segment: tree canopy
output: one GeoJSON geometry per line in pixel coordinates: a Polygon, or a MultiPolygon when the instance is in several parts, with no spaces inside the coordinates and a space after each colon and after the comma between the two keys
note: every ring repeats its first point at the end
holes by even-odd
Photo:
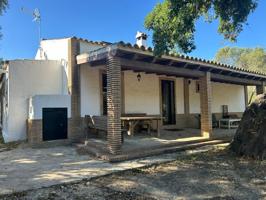
{"type": "MultiPolygon", "coordinates": [[[[3,15],[3,14],[7,8],[8,6],[8,0],[0,0],[0,16],[3,15]]],[[[2,35],[0,32],[0,37],[1,39],[2,35]]],[[[1,31],[1,27],[0,25],[0,29],[1,31]]]]}
{"type": "Polygon", "coordinates": [[[249,48],[229,47],[224,47],[219,50],[216,55],[215,58],[216,61],[226,64],[233,65],[237,67],[245,68],[246,69],[258,71],[266,73],[266,50],[263,48],[249,48]]]}
{"type": "Polygon", "coordinates": [[[8,5],[8,0],[0,0],[0,15],[4,15],[3,14],[6,9],[8,5]]]}
{"type": "Polygon", "coordinates": [[[153,34],[154,53],[158,55],[169,52],[173,49],[178,48],[185,53],[188,53],[192,51],[196,48],[194,40],[195,24],[198,19],[203,16],[209,22],[215,20],[219,20],[218,32],[223,35],[225,39],[232,41],[236,41],[237,37],[242,30],[243,26],[246,22],[249,14],[254,11],[257,6],[257,0],[164,0],[164,2],[157,4],[151,12],[146,17],[145,22],[145,26],[148,30],[152,30],[153,34]]]}

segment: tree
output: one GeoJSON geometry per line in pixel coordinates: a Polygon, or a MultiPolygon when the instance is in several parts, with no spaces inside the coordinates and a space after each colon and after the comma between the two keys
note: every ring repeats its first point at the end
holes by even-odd
{"type": "MultiPolygon", "coordinates": [[[[1,17],[7,8],[8,6],[8,0],[0,0],[0,15],[1,17]]],[[[0,32],[0,37],[1,39],[2,35],[0,32]]],[[[0,29],[1,31],[1,26],[0,29]]]]}
{"type": "Polygon", "coordinates": [[[168,52],[173,49],[178,48],[185,53],[193,51],[196,47],[194,42],[195,24],[200,17],[204,16],[207,21],[211,22],[215,20],[219,20],[218,32],[223,35],[225,39],[232,41],[236,41],[237,37],[242,30],[249,14],[254,11],[257,6],[257,0],[164,0],[164,2],[157,4],[153,10],[146,16],[145,23],[146,28],[153,31],[153,36],[154,52],[157,56],[168,52]]]}
{"type": "MultiPolygon", "coordinates": [[[[263,72],[261,73],[266,73],[266,50],[263,48],[249,48],[229,47],[226,47],[222,48],[216,53],[215,60],[222,63],[232,65],[238,67],[243,68],[254,71],[263,72]]],[[[255,91],[256,93],[255,87],[249,86],[248,89],[249,103],[251,103],[255,98],[255,91]]]]}
{"type": "Polygon", "coordinates": [[[249,48],[229,47],[224,47],[219,50],[216,55],[215,58],[216,61],[226,64],[233,65],[237,67],[243,68],[264,73],[266,73],[266,50],[263,48],[249,48]]]}

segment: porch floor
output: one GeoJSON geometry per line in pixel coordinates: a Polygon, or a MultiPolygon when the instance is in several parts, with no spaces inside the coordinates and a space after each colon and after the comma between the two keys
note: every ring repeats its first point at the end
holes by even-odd
{"type": "MultiPolygon", "coordinates": [[[[146,132],[137,133],[133,136],[124,136],[124,141],[122,146],[121,153],[120,157],[125,157],[125,159],[132,157],[134,158],[152,154],[151,152],[158,152],[162,151],[162,154],[166,148],[177,148],[189,145],[192,146],[198,144],[202,144],[208,142],[215,141],[219,141],[221,142],[226,141],[230,141],[233,137],[235,133],[236,129],[213,129],[213,136],[211,139],[202,137],[200,134],[200,129],[185,128],[187,129],[176,130],[162,129],[159,139],[153,131],[151,135],[146,132]]],[[[102,139],[95,138],[87,139],[87,143],[86,147],[88,151],[97,156],[109,160],[105,157],[110,157],[107,147],[107,141],[102,139]]]]}

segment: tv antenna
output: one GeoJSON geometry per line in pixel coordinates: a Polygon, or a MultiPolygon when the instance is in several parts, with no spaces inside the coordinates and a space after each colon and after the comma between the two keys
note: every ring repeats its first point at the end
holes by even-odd
{"type": "Polygon", "coordinates": [[[32,16],[33,18],[32,22],[33,20],[33,22],[37,22],[38,26],[38,34],[39,46],[39,50],[40,56],[42,59],[42,55],[41,40],[41,16],[40,12],[38,8],[33,9],[35,10],[30,10],[24,7],[23,8],[22,6],[21,11],[24,13],[32,16]]]}
{"type": "Polygon", "coordinates": [[[38,37],[40,43],[41,40],[41,17],[40,12],[38,8],[33,9],[35,10],[30,10],[26,8],[22,7],[21,10],[24,13],[32,16],[33,18],[33,22],[37,22],[38,24],[38,37]]]}

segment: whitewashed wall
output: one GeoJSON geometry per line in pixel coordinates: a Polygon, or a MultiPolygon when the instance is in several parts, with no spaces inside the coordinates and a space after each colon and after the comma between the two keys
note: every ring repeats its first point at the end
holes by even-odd
{"type": "MultiPolygon", "coordinates": [[[[126,113],[137,113],[160,114],[160,92],[159,79],[165,77],[160,77],[153,74],[149,74],[141,73],[141,81],[137,80],[137,73],[130,71],[125,71],[124,74],[125,110],[126,113]]],[[[100,93],[100,74],[99,69],[93,68],[82,64],[81,69],[81,117],[87,114],[100,115],[100,108],[101,104],[100,93]]],[[[228,105],[229,108],[229,112],[243,112],[245,108],[244,95],[244,87],[239,85],[227,84],[212,82],[212,112],[217,113],[221,113],[221,105],[228,105]]],[[[199,93],[196,93],[196,81],[191,79],[191,83],[189,86],[190,114],[200,113],[200,98],[199,93]]],[[[176,114],[184,114],[184,93],[183,78],[176,78],[176,114]]]]}
{"type": "Polygon", "coordinates": [[[200,94],[198,93],[196,93],[196,82],[195,80],[191,80],[191,83],[189,85],[189,110],[191,114],[196,113],[200,113],[200,94]]]}
{"type": "MultiPolygon", "coordinates": [[[[141,73],[141,79],[139,82],[137,79],[137,73],[130,71],[126,71],[124,75],[125,91],[125,113],[139,113],[156,114],[160,114],[160,79],[164,78],[169,79],[169,77],[158,76],[154,74],[149,74],[141,73]]],[[[176,84],[175,90],[176,108],[176,114],[184,114],[184,97],[183,82],[183,78],[171,78],[171,80],[175,80],[176,84]]]]}
{"type": "Polygon", "coordinates": [[[67,61],[68,59],[68,39],[70,38],[64,38],[62,39],[58,39],[42,40],[40,45],[42,50],[42,58],[40,55],[40,51],[38,50],[36,54],[35,59],[40,60],[38,59],[45,60],[63,60],[67,61]]]}
{"type": "Polygon", "coordinates": [[[71,118],[71,100],[70,95],[35,95],[29,99],[29,119],[42,119],[42,109],[45,108],[67,108],[68,115],[66,116],[69,118],[71,118]]]}
{"type": "Polygon", "coordinates": [[[81,115],[82,117],[89,114],[90,115],[100,115],[100,101],[101,103],[100,96],[100,73],[99,69],[90,67],[87,65],[81,65],[80,69],[81,93],[81,115]]]}
{"type": "Polygon", "coordinates": [[[177,78],[176,81],[176,88],[175,86],[176,94],[176,114],[184,114],[184,83],[183,85],[184,79],[182,78],[177,78]]]}
{"type": "Polygon", "coordinates": [[[25,60],[16,60],[14,61],[10,61],[8,71],[9,80],[8,97],[8,109],[7,126],[6,130],[3,134],[4,138],[6,142],[18,140],[26,139],[26,120],[28,117],[28,102],[30,97],[35,95],[42,94],[65,94],[66,91],[63,90],[63,85],[67,83],[65,83],[62,75],[63,73],[63,68],[60,61],[47,61],[25,60]]]}
{"type": "Polygon", "coordinates": [[[128,113],[140,113],[155,114],[159,114],[160,112],[159,88],[159,77],[153,74],[147,74],[141,73],[141,79],[139,82],[137,79],[137,73],[134,73],[130,71],[126,71],[124,74],[124,81],[125,87],[124,85],[125,97],[125,112],[128,113]]]}
{"type": "Polygon", "coordinates": [[[212,82],[212,103],[213,101],[212,108],[212,112],[215,113],[221,113],[222,111],[221,105],[228,105],[228,108],[229,112],[244,112],[245,108],[245,107],[244,86],[231,84],[226,84],[222,83],[212,82]]]}
{"type": "MultiPolygon", "coordinates": [[[[228,84],[222,83],[212,82],[212,112],[215,113],[221,113],[222,111],[221,105],[228,105],[229,112],[244,112],[245,108],[244,87],[244,86],[232,84],[228,84]]],[[[194,114],[195,113],[200,113],[200,94],[196,92],[196,82],[195,80],[191,80],[191,84],[189,85],[190,91],[189,90],[190,109],[190,113],[194,114]]]]}

